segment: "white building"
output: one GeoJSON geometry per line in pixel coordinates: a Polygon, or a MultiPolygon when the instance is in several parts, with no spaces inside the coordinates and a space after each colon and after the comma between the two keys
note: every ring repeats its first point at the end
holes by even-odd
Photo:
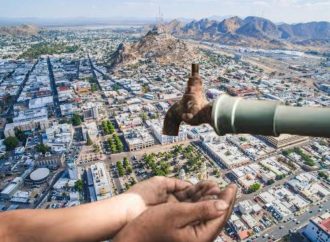
{"type": "Polygon", "coordinates": [[[134,129],[127,131],[124,132],[124,136],[125,140],[129,147],[129,150],[131,151],[140,150],[149,147],[153,146],[155,143],[154,139],[151,134],[150,134],[146,128],[137,128],[135,129],[134,129]]]}
{"type": "Polygon", "coordinates": [[[22,177],[16,177],[2,190],[0,194],[1,196],[2,197],[6,199],[10,199],[17,190],[22,186],[23,182],[23,181],[22,177]]]}
{"type": "Polygon", "coordinates": [[[36,109],[29,109],[23,112],[19,112],[13,119],[13,123],[6,124],[6,126],[4,132],[5,137],[14,136],[15,136],[15,128],[18,128],[24,131],[25,130],[31,130],[39,128],[42,129],[46,129],[49,125],[48,115],[47,108],[38,108],[36,109]]]}
{"type": "Polygon", "coordinates": [[[45,96],[47,97],[43,97],[32,99],[29,101],[29,108],[32,109],[45,107],[49,105],[53,105],[53,97],[51,96],[45,96]]]}
{"type": "Polygon", "coordinates": [[[45,130],[45,132],[42,137],[43,137],[43,143],[50,147],[53,151],[58,153],[67,151],[71,146],[73,138],[74,131],[72,125],[70,124],[60,124],[54,123],[53,125],[45,130]]]}
{"type": "Polygon", "coordinates": [[[98,200],[103,200],[111,197],[112,195],[111,185],[110,180],[108,176],[108,172],[106,170],[105,165],[102,161],[90,166],[92,177],[93,177],[94,187],[97,199],[98,200]]]}
{"type": "Polygon", "coordinates": [[[179,134],[178,136],[171,136],[163,135],[162,130],[162,125],[163,127],[162,121],[158,120],[148,120],[147,123],[148,127],[149,125],[154,135],[159,142],[163,145],[179,142],[181,142],[187,140],[187,129],[181,125],[180,127],[179,134]]]}

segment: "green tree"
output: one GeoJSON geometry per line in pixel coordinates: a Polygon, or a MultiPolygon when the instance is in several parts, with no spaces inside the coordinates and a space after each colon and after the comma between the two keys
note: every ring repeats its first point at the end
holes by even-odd
{"type": "Polygon", "coordinates": [[[328,179],[328,175],[323,171],[319,171],[318,176],[321,178],[328,179]]]}
{"type": "Polygon", "coordinates": [[[115,129],[113,124],[111,123],[113,122],[108,121],[108,125],[109,133],[112,134],[115,132],[115,129]]]}
{"type": "Polygon", "coordinates": [[[114,142],[116,146],[116,148],[118,152],[122,152],[124,150],[124,146],[117,134],[114,134],[113,138],[114,140],[114,142]]]}
{"type": "Polygon", "coordinates": [[[272,179],[270,179],[269,181],[268,179],[267,185],[271,185],[275,183],[276,182],[272,179]]]}
{"type": "Polygon", "coordinates": [[[126,170],[129,165],[130,167],[130,165],[129,161],[127,157],[124,157],[123,161],[123,165],[126,170]]]}
{"type": "Polygon", "coordinates": [[[125,170],[121,161],[117,161],[116,165],[118,170],[119,175],[120,177],[124,176],[125,172],[125,170]]]}
{"type": "Polygon", "coordinates": [[[94,83],[92,83],[91,86],[91,90],[92,92],[96,92],[98,89],[97,85],[94,83]]]}
{"type": "Polygon", "coordinates": [[[282,153],[284,156],[288,156],[289,154],[289,152],[287,150],[283,150],[282,153]]]}
{"type": "Polygon", "coordinates": [[[102,127],[106,135],[111,134],[112,134],[116,131],[115,130],[114,126],[111,121],[107,120],[108,121],[103,120],[105,121],[102,121],[102,127]]]}
{"type": "Polygon", "coordinates": [[[11,151],[15,149],[18,145],[19,144],[19,140],[15,137],[9,136],[11,137],[9,137],[4,140],[4,145],[5,143],[6,149],[7,151],[11,151]]]}
{"type": "Polygon", "coordinates": [[[116,144],[112,143],[111,147],[109,148],[111,148],[111,152],[114,153],[118,153],[117,147],[116,144]]]}
{"type": "Polygon", "coordinates": [[[26,142],[27,137],[23,131],[17,128],[15,128],[15,135],[19,140],[20,141],[24,143],[26,142]]]}
{"type": "Polygon", "coordinates": [[[49,151],[51,150],[50,147],[42,143],[41,143],[37,145],[36,146],[36,150],[41,153],[44,154],[47,152],[51,152],[49,151]]]}
{"type": "Polygon", "coordinates": [[[261,188],[261,184],[257,183],[252,184],[249,188],[248,191],[250,193],[252,193],[257,191],[261,188]]]}
{"type": "Polygon", "coordinates": [[[77,126],[81,125],[82,121],[81,116],[79,114],[75,113],[74,113],[71,120],[72,120],[72,122],[73,126],[77,126]]]}
{"type": "Polygon", "coordinates": [[[74,187],[76,191],[81,192],[83,191],[83,185],[84,185],[82,180],[77,180],[75,183],[74,187]]]}
{"type": "Polygon", "coordinates": [[[112,85],[113,92],[114,91],[118,91],[120,88],[121,87],[117,84],[116,84],[112,85]]]}
{"type": "Polygon", "coordinates": [[[285,178],[285,175],[283,174],[279,175],[276,175],[276,179],[279,180],[281,180],[285,178]]]}
{"type": "Polygon", "coordinates": [[[140,114],[140,116],[144,123],[148,118],[148,115],[144,112],[140,114]]]}
{"type": "Polygon", "coordinates": [[[129,174],[131,174],[133,171],[132,167],[130,166],[129,165],[126,169],[126,173],[129,174]]]}

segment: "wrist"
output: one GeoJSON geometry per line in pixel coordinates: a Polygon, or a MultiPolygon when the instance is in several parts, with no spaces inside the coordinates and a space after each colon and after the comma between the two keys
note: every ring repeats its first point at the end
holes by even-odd
{"type": "Polygon", "coordinates": [[[128,191],[128,192],[122,194],[118,196],[119,202],[124,210],[124,215],[121,219],[123,226],[127,225],[130,222],[140,215],[146,208],[145,202],[144,201],[141,197],[140,195],[128,191]]]}
{"type": "Polygon", "coordinates": [[[209,102],[206,106],[206,111],[205,115],[206,121],[204,122],[212,126],[213,128],[214,126],[214,122],[212,114],[213,106],[213,102],[209,102]]]}

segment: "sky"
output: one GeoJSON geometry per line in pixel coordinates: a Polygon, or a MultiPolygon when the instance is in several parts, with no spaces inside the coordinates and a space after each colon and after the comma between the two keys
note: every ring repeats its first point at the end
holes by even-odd
{"type": "Polygon", "coordinates": [[[242,17],[251,16],[257,16],[267,18],[275,22],[284,22],[291,23],[315,21],[330,21],[330,0],[0,0],[0,17],[19,18],[29,17],[42,18],[75,18],[79,17],[94,18],[152,18],[156,19],[160,8],[165,19],[184,18],[193,18],[198,19],[213,16],[238,16],[242,17]]]}

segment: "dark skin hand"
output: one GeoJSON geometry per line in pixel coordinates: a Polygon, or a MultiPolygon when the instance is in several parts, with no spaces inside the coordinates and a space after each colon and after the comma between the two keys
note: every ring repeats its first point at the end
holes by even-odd
{"type": "Polygon", "coordinates": [[[172,178],[160,177],[154,177],[150,179],[139,183],[135,185],[124,194],[133,194],[138,195],[134,200],[134,205],[128,210],[127,215],[127,224],[147,209],[157,205],[168,203],[181,202],[195,202],[208,196],[219,195],[221,191],[215,182],[208,181],[204,181],[197,184],[193,185],[187,182],[172,178]]]}
{"type": "Polygon", "coordinates": [[[166,135],[178,136],[179,126],[182,121],[183,121],[187,124],[194,126],[197,126],[205,123],[209,124],[213,126],[212,121],[212,109],[213,103],[209,103],[206,98],[204,93],[202,81],[199,75],[195,75],[197,76],[190,77],[187,88],[181,100],[173,105],[167,113],[165,118],[163,132],[166,135]]]}
{"type": "Polygon", "coordinates": [[[216,238],[226,223],[230,216],[236,199],[237,187],[234,185],[229,185],[226,189],[215,195],[211,192],[212,196],[206,195],[211,189],[205,189],[205,193],[201,192],[201,196],[197,195],[193,200],[197,198],[197,202],[178,202],[162,204],[151,208],[147,210],[121,230],[114,239],[115,242],[128,242],[132,241],[137,242],[174,242],[211,242],[216,238]]]}

